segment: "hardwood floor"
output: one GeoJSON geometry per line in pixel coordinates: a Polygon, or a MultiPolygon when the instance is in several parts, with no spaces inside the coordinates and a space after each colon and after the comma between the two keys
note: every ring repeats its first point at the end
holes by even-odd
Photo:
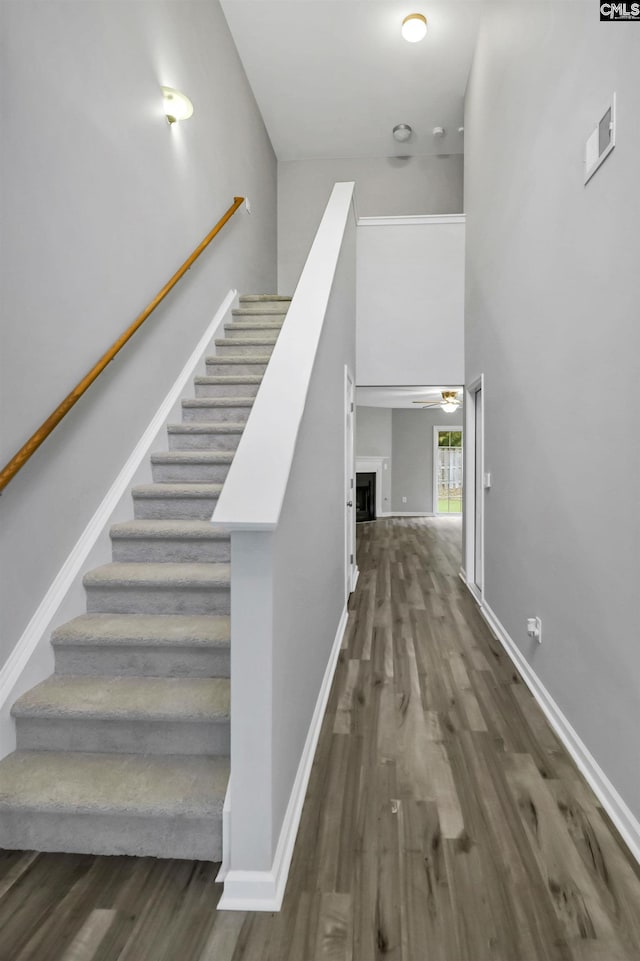
{"type": "Polygon", "coordinates": [[[638,961],[640,957],[640,871],[479,613],[458,577],[460,545],[459,519],[388,519],[359,526],[358,561],[361,572],[313,768],[283,908],[279,915],[215,912],[220,890],[213,882],[217,867],[211,863],[7,852],[0,856],[0,960],[5,961],[436,961],[638,961]]]}

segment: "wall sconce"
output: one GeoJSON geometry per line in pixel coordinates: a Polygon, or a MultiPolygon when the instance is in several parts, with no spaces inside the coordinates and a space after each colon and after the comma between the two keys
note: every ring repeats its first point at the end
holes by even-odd
{"type": "Polygon", "coordinates": [[[189,118],[193,115],[194,109],[192,102],[183,94],[179,91],[163,85],[161,88],[163,96],[164,110],[168,123],[172,124],[179,120],[184,120],[189,118]]]}
{"type": "Polygon", "coordinates": [[[407,41],[413,43],[421,41],[425,36],[427,32],[427,21],[424,15],[418,13],[414,13],[405,17],[403,21],[401,30],[403,38],[407,41]]]}
{"type": "Polygon", "coordinates": [[[406,142],[412,135],[412,128],[409,124],[401,123],[393,127],[392,131],[394,139],[399,142],[406,142]]]}

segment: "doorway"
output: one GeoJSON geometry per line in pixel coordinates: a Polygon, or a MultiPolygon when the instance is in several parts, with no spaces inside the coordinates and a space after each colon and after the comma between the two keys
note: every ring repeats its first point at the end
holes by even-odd
{"type": "Polygon", "coordinates": [[[434,468],[433,491],[433,509],[435,515],[461,515],[463,507],[463,429],[453,429],[443,426],[434,426],[433,431],[433,439],[434,449],[433,460],[434,468]]]}

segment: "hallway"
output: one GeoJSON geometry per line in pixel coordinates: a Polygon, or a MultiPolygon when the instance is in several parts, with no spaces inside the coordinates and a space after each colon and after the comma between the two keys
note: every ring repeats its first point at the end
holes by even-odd
{"type": "Polygon", "coordinates": [[[0,860],[0,960],[7,961],[375,961],[632,961],[640,957],[640,872],[497,642],[491,636],[460,579],[460,519],[401,518],[358,525],[360,575],[313,769],[281,914],[214,913],[213,866],[204,863],[7,852],[0,860]]]}

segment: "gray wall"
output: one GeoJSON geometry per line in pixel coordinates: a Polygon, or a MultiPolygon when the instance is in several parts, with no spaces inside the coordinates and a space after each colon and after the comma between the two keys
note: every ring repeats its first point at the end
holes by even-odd
{"type": "Polygon", "coordinates": [[[636,489],[640,468],[640,406],[636,397],[640,360],[638,245],[640,216],[640,64],[637,29],[621,22],[615,28],[598,22],[597,9],[582,3],[490,4],[481,31],[467,97],[465,125],[465,206],[467,214],[466,378],[485,372],[486,470],[492,473],[492,486],[485,496],[485,599],[631,809],[640,818],[637,727],[640,698],[640,652],[637,621],[637,580],[640,567],[640,513],[636,489]],[[583,145],[613,90],[618,94],[618,145],[586,187],[583,183],[583,145]],[[544,643],[539,647],[526,637],[526,616],[542,617],[544,643]]]}
{"type": "Polygon", "coordinates": [[[392,412],[390,408],[370,407],[358,405],[356,413],[356,437],[355,442],[356,456],[366,456],[391,457],[392,439],[392,412]]]}
{"type": "Polygon", "coordinates": [[[440,426],[455,429],[462,429],[462,413],[447,414],[440,410],[425,410],[393,409],[392,414],[392,512],[432,513],[434,509],[433,490],[433,450],[434,426],[440,426]],[[407,502],[401,501],[406,496],[407,502]]]}
{"type": "Polygon", "coordinates": [[[357,210],[359,217],[419,214],[461,213],[463,198],[463,159],[461,155],[413,157],[403,161],[398,158],[324,159],[284,162],[278,163],[278,287],[280,293],[289,294],[294,291],[320,219],[334,183],[355,180],[357,210]]]}
{"type": "Polygon", "coordinates": [[[0,284],[2,292],[2,342],[0,378],[0,458],[4,464],[162,286],[238,194],[251,198],[252,215],[240,211],[180,285],[0,497],[1,554],[0,605],[0,663],[4,662],[49,585],[228,290],[267,291],[275,287],[276,170],[275,157],[217,2],[30,2],[0,4],[2,102],[0,284]],[[196,106],[193,119],[170,128],[161,113],[160,84],[184,89],[196,106]]]}

